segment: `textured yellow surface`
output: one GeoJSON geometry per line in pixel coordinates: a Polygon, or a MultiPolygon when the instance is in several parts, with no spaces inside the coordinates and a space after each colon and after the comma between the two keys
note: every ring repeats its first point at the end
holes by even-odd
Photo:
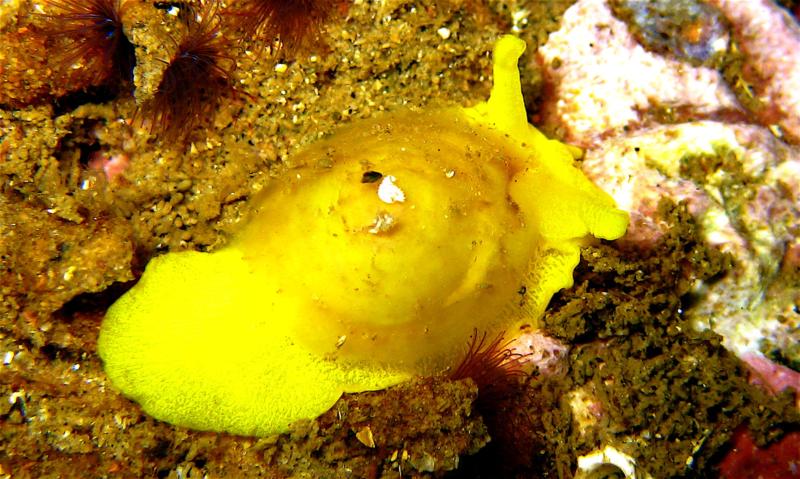
{"type": "Polygon", "coordinates": [[[102,327],[98,348],[112,383],[156,418],[187,427],[261,436],[286,430],[291,421],[319,416],[344,392],[384,388],[416,374],[432,374],[456,362],[472,330],[500,331],[522,321],[535,323],[555,290],[572,285],[572,271],[579,258],[579,244],[590,234],[611,240],[624,234],[628,217],[573,166],[574,149],[547,138],[527,123],[516,65],[525,44],[507,35],[495,47],[495,84],[489,101],[468,109],[457,108],[418,112],[398,112],[349,126],[292,157],[289,173],[272,183],[255,199],[253,216],[227,247],[213,253],[171,253],[151,261],[139,283],[110,308],[102,327]]]}

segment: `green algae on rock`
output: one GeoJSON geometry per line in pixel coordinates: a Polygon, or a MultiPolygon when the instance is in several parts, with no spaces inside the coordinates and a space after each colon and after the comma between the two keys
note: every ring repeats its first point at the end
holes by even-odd
{"type": "Polygon", "coordinates": [[[577,150],[549,139],[527,123],[516,64],[526,45],[519,39],[507,35],[498,41],[494,54],[494,87],[489,101],[468,109],[452,108],[421,112],[398,112],[351,125],[294,156],[287,174],[269,184],[254,202],[254,215],[227,247],[213,253],[171,253],[152,260],[139,283],[110,308],[99,335],[98,350],[112,383],[155,417],[180,426],[250,435],[265,435],[286,430],[291,422],[323,414],[342,393],[384,388],[418,374],[431,374],[455,363],[472,328],[499,332],[521,321],[535,323],[556,290],[572,285],[572,271],[579,259],[579,246],[589,235],[612,240],[624,234],[629,218],[573,165],[577,150]]]}

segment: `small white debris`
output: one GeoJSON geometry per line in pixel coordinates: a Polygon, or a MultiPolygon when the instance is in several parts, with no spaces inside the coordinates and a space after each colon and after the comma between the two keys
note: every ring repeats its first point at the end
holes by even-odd
{"type": "Polygon", "coordinates": [[[384,177],[378,189],[378,196],[384,203],[391,204],[397,202],[404,202],[405,198],[404,192],[395,184],[396,178],[392,174],[384,177]]]}
{"type": "Polygon", "coordinates": [[[512,31],[519,34],[528,23],[528,16],[530,12],[525,9],[521,9],[516,11],[512,13],[512,31]]]}
{"type": "Polygon", "coordinates": [[[17,400],[22,399],[24,402],[24,391],[16,391],[9,395],[8,401],[10,405],[14,405],[17,401],[17,400]]]}
{"type": "Polygon", "coordinates": [[[342,347],[346,341],[347,336],[345,335],[343,335],[339,337],[336,343],[336,347],[337,349],[342,347]]]}
{"type": "Polygon", "coordinates": [[[396,225],[394,217],[390,214],[386,212],[379,212],[376,217],[369,229],[368,232],[372,234],[377,234],[388,231],[396,225]]]}
{"type": "Polygon", "coordinates": [[[444,40],[448,39],[451,35],[451,30],[445,27],[442,27],[437,30],[437,34],[444,40]]]}
{"type": "Polygon", "coordinates": [[[284,63],[279,63],[275,65],[274,70],[277,73],[283,73],[287,71],[288,69],[288,65],[284,63]]]}
{"type": "Polygon", "coordinates": [[[64,271],[63,277],[64,281],[71,281],[71,280],[74,276],[74,274],[77,269],[77,267],[73,265],[74,266],[69,266],[65,272],[64,271]]]}
{"type": "Polygon", "coordinates": [[[653,477],[646,473],[640,473],[637,477],[636,464],[632,457],[620,451],[613,446],[607,445],[601,450],[597,450],[583,456],[578,457],[578,469],[574,477],[578,478],[593,477],[589,473],[607,466],[611,466],[617,469],[623,474],[626,479],[634,479],[638,478],[647,479],[653,477]]]}
{"type": "Polygon", "coordinates": [[[455,171],[451,169],[445,171],[445,177],[449,179],[454,177],[455,175],[455,171]]]}
{"type": "Polygon", "coordinates": [[[180,8],[179,8],[176,6],[172,6],[167,10],[167,14],[171,16],[178,16],[180,13],[180,8]]]}
{"type": "Polygon", "coordinates": [[[13,352],[9,351],[4,354],[3,359],[3,364],[7,366],[8,365],[13,361],[15,355],[13,352]]]}
{"type": "Polygon", "coordinates": [[[70,369],[73,371],[78,371],[80,368],[80,364],[76,364],[78,363],[74,364],[73,364],[70,369]]]}

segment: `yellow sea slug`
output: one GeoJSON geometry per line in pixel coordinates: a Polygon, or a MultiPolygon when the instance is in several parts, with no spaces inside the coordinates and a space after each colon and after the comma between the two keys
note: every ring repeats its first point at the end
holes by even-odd
{"type": "Polygon", "coordinates": [[[525,43],[507,35],[498,41],[494,53],[494,85],[489,101],[473,107],[394,113],[350,125],[292,157],[288,174],[269,184],[253,201],[253,215],[227,246],[213,253],[187,252],[166,254],[151,261],[139,283],[110,308],[101,328],[98,350],[112,383],[157,419],[192,428],[262,436],[287,430],[290,422],[323,414],[342,393],[383,388],[415,375],[438,373],[458,360],[473,329],[498,332],[522,322],[535,323],[556,290],[572,285],[572,272],[579,259],[579,244],[589,235],[612,240],[623,235],[629,218],[573,165],[577,150],[547,138],[527,123],[516,66],[525,43]]]}

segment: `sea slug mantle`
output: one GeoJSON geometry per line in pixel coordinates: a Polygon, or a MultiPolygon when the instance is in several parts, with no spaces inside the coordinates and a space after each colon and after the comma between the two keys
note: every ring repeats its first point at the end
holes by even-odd
{"type": "Polygon", "coordinates": [[[292,157],[288,173],[268,185],[253,201],[253,215],[226,247],[212,253],[188,252],[170,253],[151,260],[138,284],[111,306],[101,328],[98,350],[112,384],[157,419],[192,428],[262,436],[286,430],[292,421],[319,416],[343,393],[384,388],[415,375],[437,373],[458,360],[473,329],[500,331],[522,322],[535,323],[555,291],[571,285],[580,245],[589,235],[612,240],[624,234],[629,218],[572,164],[579,150],[547,138],[527,122],[516,64],[525,47],[520,39],[504,35],[494,49],[494,86],[489,100],[474,107],[395,112],[349,125],[292,157]]]}

